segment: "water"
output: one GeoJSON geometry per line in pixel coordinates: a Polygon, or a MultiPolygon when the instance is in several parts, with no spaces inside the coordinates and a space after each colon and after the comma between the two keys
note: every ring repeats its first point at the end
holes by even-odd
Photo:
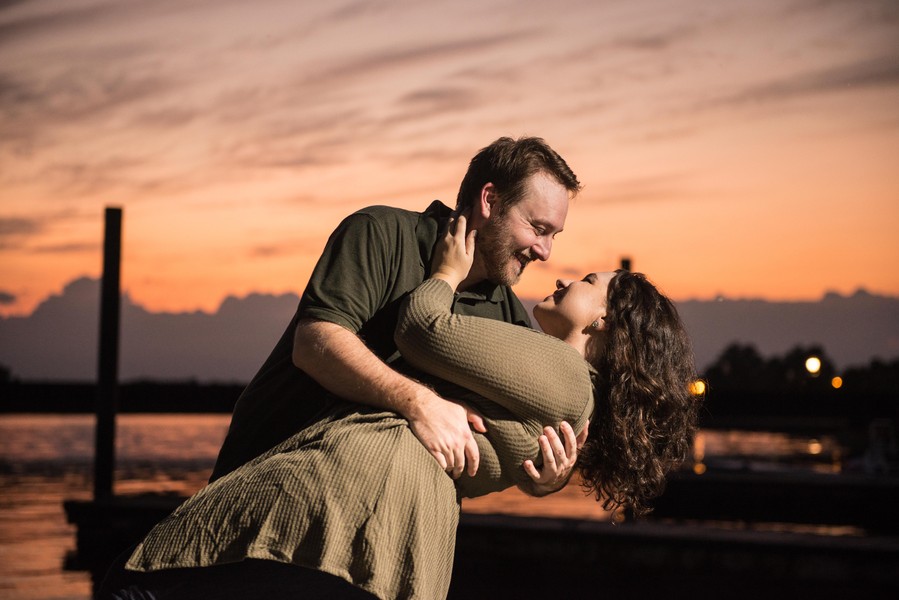
{"type": "MultiPolygon", "coordinates": [[[[64,499],[90,499],[92,491],[92,466],[94,446],[94,417],[90,415],[2,415],[0,419],[0,597],[4,600],[86,600],[90,598],[90,580],[88,572],[64,571],[65,556],[75,548],[75,528],[67,523],[62,505],[64,499]]],[[[228,415],[121,415],[117,422],[117,462],[115,492],[121,494],[155,491],[164,491],[191,494],[204,485],[227,427],[228,415]]]]}
{"type": "MultiPolygon", "coordinates": [[[[0,600],[88,600],[90,596],[89,574],[64,570],[65,556],[75,548],[75,527],[67,523],[61,504],[66,499],[90,499],[94,442],[94,417],[90,415],[0,415],[0,600]]],[[[190,495],[205,484],[228,426],[229,415],[128,414],[117,417],[115,493],[168,492],[190,495]]],[[[767,469],[799,468],[833,472],[839,470],[840,449],[833,438],[807,438],[770,433],[702,432],[697,440],[694,467],[728,466],[738,460],[738,468],[767,469]]],[[[611,517],[576,485],[572,485],[548,498],[529,498],[516,489],[465,502],[463,511],[607,520],[611,517]]]]}

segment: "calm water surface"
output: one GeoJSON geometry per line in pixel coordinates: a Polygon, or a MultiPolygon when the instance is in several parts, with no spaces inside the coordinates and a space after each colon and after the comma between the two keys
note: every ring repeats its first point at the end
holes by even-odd
{"type": "MultiPolygon", "coordinates": [[[[89,499],[91,495],[94,442],[94,417],[90,415],[0,415],[0,600],[87,600],[91,597],[88,573],[64,570],[65,556],[74,550],[75,530],[65,519],[61,503],[67,499],[89,499]]],[[[227,429],[230,415],[140,415],[119,415],[117,422],[117,461],[115,493],[176,492],[189,496],[205,484],[227,429]]],[[[800,455],[821,456],[810,464],[817,470],[832,470],[839,451],[833,440],[800,438],[780,434],[733,432],[703,432],[697,441],[695,458],[699,464],[739,460],[756,468],[783,468],[783,458],[800,455]]],[[[607,520],[611,517],[574,484],[547,498],[533,499],[513,489],[463,503],[465,512],[502,513],[607,520]]]]}

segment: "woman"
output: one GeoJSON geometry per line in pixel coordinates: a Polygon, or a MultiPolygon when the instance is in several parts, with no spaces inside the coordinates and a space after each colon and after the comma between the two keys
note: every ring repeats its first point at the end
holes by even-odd
{"type": "MultiPolygon", "coordinates": [[[[580,281],[558,280],[556,292],[534,307],[534,316],[545,335],[506,324],[448,314],[448,295],[466,276],[473,252],[474,234],[463,239],[464,217],[459,217],[459,227],[437,251],[434,273],[411,296],[397,332],[397,343],[405,358],[420,369],[469,389],[494,402],[513,407],[528,441],[541,422],[553,423],[551,411],[557,402],[567,403],[559,412],[578,410],[578,402],[562,397],[573,379],[584,379],[578,367],[587,368],[594,383],[589,393],[596,403],[586,445],[578,453],[578,468],[584,482],[606,509],[627,506],[639,515],[648,512],[648,501],[663,491],[666,473],[686,459],[695,429],[698,401],[688,390],[695,377],[691,344],[674,305],[641,274],[620,270],[614,273],[590,273],[580,281]],[[435,279],[449,284],[441,290],[435,279]]],[[[495,446],[506,448],[513,440],[504,435],[495,441],[495,446]]],[[[521,477],[511,460],[507,473],[521,477]]]]}
{"type": "Polygon", "coordinates": [[[122,568],[112,570],[99,598],[165,598],[208,597],[275,596],[299,592],[316,598],[310,586],[345,586],[331,597],[444,598],[448,590],[461,497],[473,497],[537,479],[538,438],[544,426],[568,421],[578,433],[593,419],[579,462],[585,483],[607,507],[628,504],[639,513],[662,487],[665,472],[685,458],[693,431],[696,407],[686,388],[693,375],[688,341],[672,305],[641,276],[628,273],[589,275],[579,282],[560,282],[557,291],[535,307],[535,316],[546,334],[489,320],[450,314],[454,290],[469,272],[474,248],[474,232],[466,237],[464,217],[459,217],[437,249],[432,277],[412,293],[404,306],[396,334],[397,345],[411,364],[449,383],[434,383],[441,395],[471,402],[484,414],[487,434],[476,434],[481,458],[477,475],[451,479],[412,434],[406,421],[394,414],[342,401],[326,418],[197,493],[148,535],[122,568]]]}

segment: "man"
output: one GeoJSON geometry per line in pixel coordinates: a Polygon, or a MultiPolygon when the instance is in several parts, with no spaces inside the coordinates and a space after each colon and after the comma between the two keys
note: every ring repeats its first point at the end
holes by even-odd
{"type": "MultiPolygon", "coordinates": [[[[445,470],[458,477],[467,464],[470,474],[477,470],[478,451],[468,423],[483,431],[479,418],[413,378],[392,340],[402,298],[428,276],[433,248],[451,210],[436,200],[422,214],[388,207],[368,207],[346,218],[332,234],[305,290],[297,312],[276,347],[237,402],[228,434],[220,453],[211,479],[219,478],[315,421],[334,396],[393,411],[405,417],[417,438],[445,470]]],[[[469,215],[470,226],[478,230],[475,263],[455,299],[453,311],[530,326],[528,315],[511,289],[529,262],[549,259],[554,236],[563,228],[570,199],[581,186],[564,160],[539,138],[501,138],[475,155],[460,188],[456,209],[469,215]]],[[[525,465],[535,484],[525,492],[541,496],[565,485],[576,455],[576,444],[584,441],[563,425],[564,444],[550,427],[540,439],[544,463],[543,472],[525,465]]]]}

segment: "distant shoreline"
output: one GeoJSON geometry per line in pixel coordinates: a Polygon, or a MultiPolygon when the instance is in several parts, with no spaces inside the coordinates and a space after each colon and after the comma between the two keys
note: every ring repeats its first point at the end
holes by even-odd
{"type": "MultiPolygon", "coordinates": [[[[700,427],[709,429],[762,430],[789,432],[864,429],[874,418],[885,418],[899,424],[899,406],[892,394],[860,394],[830,393],[800,394],[795,392],[741,393],[720,391],[707,397],[700,418],[700,427]]],[[[119,388],[118,414],[152,413],[219,413],[230,414],[245,385],[241,383],[218,383],[141,381],[122,383],[119,388]]],[[[93,382],[32,382],[15,380],[0,383],[0,414],[90,414],[95,412],[97,389],[93,382]]]]}
{"type": "MultiPolygon", "coordinates": [[[[246,384],[230,383],[165,382],[132,382],[120,384],[118,413],[231,413],[237,399],[246,384]]],[[[11,413],[93,413],[96,409],[96,384],[91,382],[33,382],[14,381],[0,383],[0,414],[11,413]]]]}

